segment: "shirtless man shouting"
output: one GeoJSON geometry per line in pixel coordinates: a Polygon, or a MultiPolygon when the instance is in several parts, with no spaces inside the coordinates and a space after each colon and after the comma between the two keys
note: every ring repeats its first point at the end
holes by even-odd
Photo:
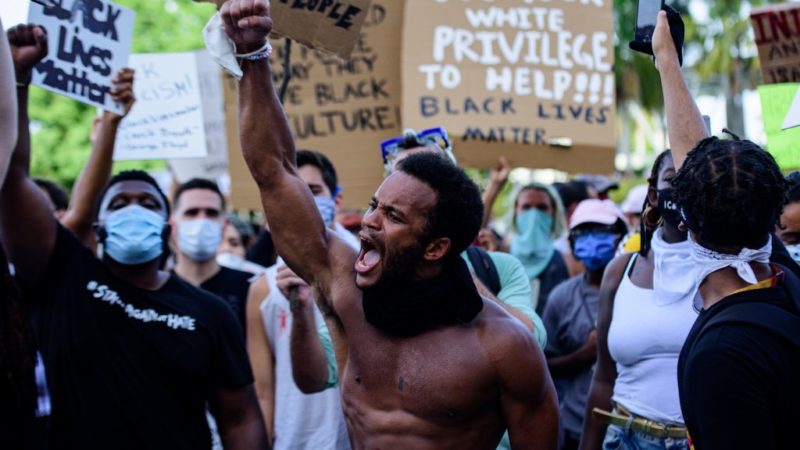
{"type": "Polygon", "coordinates": [[[478,233],[483,212],[479,190],[459,168],[440,156],[428,154],[409,156],[379,188],[362,223],[361,252],[357,253],[323,223],[308,186],[297,174],[293,139],[284,112],[274,92],[270,65],[262,50],[272,26],[266,0],[229,0],[220,10],[226,31],[239,54],[252,54],[241,59],[244,76],[239,85],[240,135],[244,156],[259,189],[275,244],[288,266],[315,289],[319,305],[331,327],[339,364],[344,409],[353,447],[359,449],[494,449],[507,427],[514,449],[555,449],[557,445],[557,401],[543,355],[531,333],[519,322],[492,302],[482,299],[460,255],[478,233]]]}

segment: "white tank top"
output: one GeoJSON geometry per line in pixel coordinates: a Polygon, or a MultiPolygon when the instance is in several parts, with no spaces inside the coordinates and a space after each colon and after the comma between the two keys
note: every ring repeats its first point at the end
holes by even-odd
{"type": "MultiPolygon", "coordinates": [[[[290,346],[292,319],[289,302],[276,286],[277,264],[265,272],[270,289],[270,294],[260,306],[264,326],[275,361],[275,379],[274,450],[350,450],[350,444],[340,398],[339,388],[331,388],[319,393],[307,395],[300,391],[293,380],[290,346]]],[[[315,318],[318,325],[322,323],[322,316],[315,307],[315,318]]]]}
{"type": "Polygon", "coordinates": [[[620,404],[633,414],[664,423],[684,424],[680,407],[677,374],[678,358],[685,340],[697,317],[691,299],[687,297],[676,302],[664,305],[657,305],[654,296],[654,291],[637,287],[630,279],[630,271],[639,255],[634,253],[620,283],[614,302],[613,314],[608,337],[608,345],[611,356],[616,362],[618,375],[614,387],[613,401],[620,404]]]}

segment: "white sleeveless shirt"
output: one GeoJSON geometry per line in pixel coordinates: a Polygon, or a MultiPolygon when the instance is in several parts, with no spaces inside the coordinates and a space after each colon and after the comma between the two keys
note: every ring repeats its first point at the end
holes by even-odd
{"type": "MultiPolygon", "coordinates": [[[[308,395],[301,392],[293,380],[290,344],[292,317],[288,299],[281,293],[276,284],[276,276],[278,263],[265,272],[270,289],[270,294],[260,306],[263,322],[275,360],[275,397],[274,450],[350,450],[350,444],[338,388],[331,388],[322,392],[308,395]]],[[[323,318],[315,306],[315,321],[321,325],[323,318]]]]}
{"type": "Polygon", "coordinates": [[[630,272],[639,254],[633,254],[616,294],[608,338],[609,351],[616,363],[618,375],[614,387],[613,401],[620,404],[633,414],[664,423],[683,424],[678,391],[677,366],[681,349],[697,317],[693,304],[693,299],[688,296],[676,302],[661,305],[656,302],[654,291],[637,287],[630,279],[630,272]]]}

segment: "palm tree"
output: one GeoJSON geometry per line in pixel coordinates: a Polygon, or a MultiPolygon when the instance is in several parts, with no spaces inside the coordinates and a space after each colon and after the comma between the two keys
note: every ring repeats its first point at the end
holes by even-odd
{"type": "Polygon", "coordinates": [[[709,5],[709,22],[695,28],[690,44],[700,49],[701,58],[694,69],[702,81],[717,79],[725,89],[727,108],[727,127],[736,133],[744,134],[744,118],[742,96],[743,90],[755,88],[761,81],[761,73],[748,12],[750,7],[768,3],[761,0],[716,0],[709,5]]]}

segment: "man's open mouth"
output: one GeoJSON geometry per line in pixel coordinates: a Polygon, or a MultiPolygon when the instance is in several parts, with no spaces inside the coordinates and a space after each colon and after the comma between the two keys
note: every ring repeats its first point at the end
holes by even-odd
{"type": "Polygon", "coordinates": [[[361,243],[361,249],[355,264],[355,269],[358,274],[366,274],[372,271],[381,261],[381,256],[373,241],[362,232],[359,236],[361,243]]]}

